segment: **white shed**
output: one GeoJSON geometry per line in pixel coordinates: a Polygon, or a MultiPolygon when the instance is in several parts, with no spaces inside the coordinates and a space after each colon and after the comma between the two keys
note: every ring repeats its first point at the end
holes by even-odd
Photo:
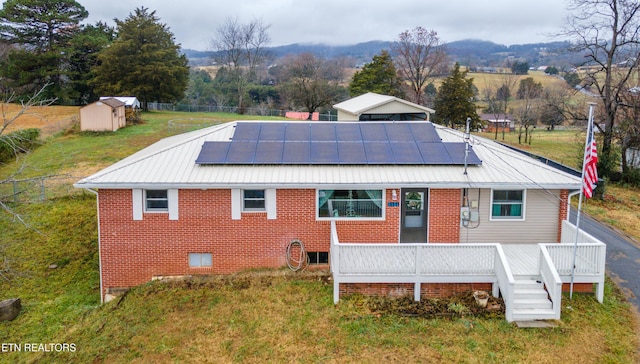
{"type": "Polygon", "coordinates": [[[334,105],[333,106],[338,112],[338,121],[356,120],[363,121],[383,121],[396,120],[400,121],[419,120],[430,121],[430,116],[435,110],[392,96],[383,95],[370,92],[334,105]]]}
{"type": "Polygon", "coordinates": [[[114,98],[107,98],[90,104],[85,106],[80,109],[80,123],[82,131],[115,131],[122,127],[126,126],[125,109],[125,103],[114,98]]]}

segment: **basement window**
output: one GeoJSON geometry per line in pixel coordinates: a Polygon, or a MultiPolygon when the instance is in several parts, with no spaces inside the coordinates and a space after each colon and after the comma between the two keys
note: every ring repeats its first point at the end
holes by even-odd
{"type": "Polygon", "coordinates": [[[492,190],[492,199],[491,218],[497,220],[524,220],[524,210],[525,190],[492,190]]]}
{"type": "Polygon", "coordinates": [[[329,262],[329,253],[327,252],[307,252],[308,260],[310,265],[328,264],[329,262]]]}
{"type": "Polygon", "coordinates": [[[204,267],[212,267],[212,254],[210,253],[191,253],[188,255],[189,263],[189,267],[193,268],[204,267]]]}

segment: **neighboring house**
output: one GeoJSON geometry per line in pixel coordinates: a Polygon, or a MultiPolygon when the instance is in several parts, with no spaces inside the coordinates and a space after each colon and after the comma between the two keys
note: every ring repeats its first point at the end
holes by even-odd
{"type": "Polygon", "coordinates": [[[430,116],[435,110],[391,96],[377,94],[369,92],[332,106],[339,111],[337,121],[351,121],[355,120],[364,121],[386,121],[395,120],[399,121],[418,120],[423,120],[430,121],[430,116]]]}
{"type": "Polygon", "coordinates": [[[481,114],[479,118],[488,124],[484,130],[486,132],[496,132],[496,128],[499,133],[505,132],[508,133],[515,130],[515,121],[513,121],[510,115],[500,114],[481,114]]]}
{"type": "Polygon", "coordinates": [[[116,99],[124,103],[126,109],[130,109],[137,112],[141,107],[139,100],[135,97],[130,96],[126,97],[122,96],[104,96],[99,98],[102,100],[112,98],[116,99]]]}
{"type": "Polygon", "coordinates": [[[80,109],[80,125],[82,131],[115,131],[122,127],[126,126],[125,109],[125,103],[114,98],[109,98],[94,102],[85,106],[80,109]]]}
{"type": "MultiPolygon", "coordinates": [[[[465,145],[463,133],[428,122],[371,122],[237,121],[166,138],[78,182],[73,186],[92,190],[98,197],[101,296],[107,299],[127,288],[141,284],[157,277],[230,273],[253,268],[280,268],[287,264],[286,250],[292,241],[302,241],[312,265],[327,265],[331,254],[331,269],[345,269],[348,255],[337,256],[337,239],[370,249],[374,246],[407,248],[424,247],[466,247],[468,243],[486,243],[488,264],[501,257],[499,243],[530,247],[534,243],[556,243],[564,240],[569,194],[581,186],[580,179],[489,140],[474,137],[465,145]]],[[[502,276],[487,267],[480,275],[467,267],[462,275],[420,276],[431,280],[423,291],[428,295],[444,295],[461,290],[495,288],[501,277],[512,272],[502,264],[502,276]]],[[[377,262],[392,263],[402,271],[418,260],[414,258],[392,259],[391,251],[379,250],[385,258],[362,261],[366,270],[377,262]]],[[[336,279],[336,295],[356,289],[370,275],[357,275],[354,280],[336,279]]],[[[534,253],[526,252],[535,267],[540,266],[534,244],[534,253]]],[[[454,258],[437,260],[448,265],[469,260],[454,258]]],[[[486,261],[480,255],[465,253],[474,262],[486,261]]],[[[412,287],[393,288],[398,292],[407,292],[412,287]]],[[[500,292],[511,292],[500,283],[500,292]]],[[[374,283],[383,275],[373,274],[374,283]]]]}

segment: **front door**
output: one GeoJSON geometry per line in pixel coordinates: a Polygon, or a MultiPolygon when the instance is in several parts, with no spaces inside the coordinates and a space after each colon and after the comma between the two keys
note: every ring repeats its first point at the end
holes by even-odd
{"type": "Polygon", "coordinates": [[[427,243],[427,237],[428,189],[407,188],[401,190],[401,218],[400,243],[427,243]]]}

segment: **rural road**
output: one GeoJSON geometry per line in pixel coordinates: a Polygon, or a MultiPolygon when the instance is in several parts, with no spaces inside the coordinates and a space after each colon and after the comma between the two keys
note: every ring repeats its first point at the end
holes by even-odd
{"type": "MultiPolygon", "coordinates": [[[[580,228],[606,244],[606,270],[608,275],[621,289],[629,302],[634,305],[637,312],[640,305],[640,244],[633,242],[630,238],[626,237],[608,226],[582,213],[580,220],[580,228]]],[[[570,221],[575,224],[577,211],[576,209],[572,208],[570,214],[570,221]]]]}

